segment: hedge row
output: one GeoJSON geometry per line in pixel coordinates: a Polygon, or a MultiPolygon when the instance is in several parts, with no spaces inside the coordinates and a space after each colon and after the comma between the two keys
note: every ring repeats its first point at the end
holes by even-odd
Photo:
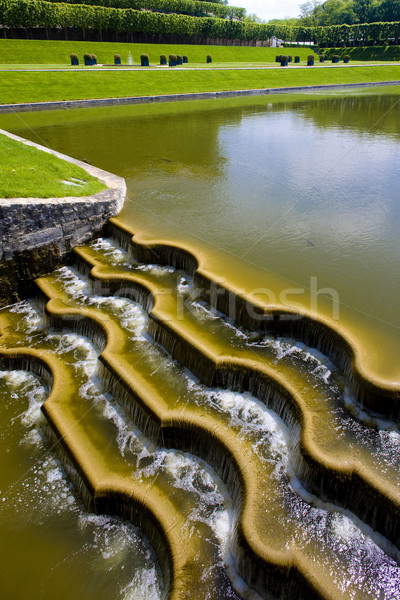
{"type": "Polygon", "coordinates": [[[48,2],[41,0],[0,0],[0,23],[7,27],[33,27],[56,28],[56,27],[99,30],[104,31],[150,33],[173,35],[198,36],[205,38],[252,39],[268,39],[274,34],[278,27],[225,19],[194,17],[185,15],[167,14],[129,9],[119,9],[95,6],[48,2]]]}
{"type": "Polygon", "coordinates": [[[294,27],[282,25],[251,23],[226,19],[150,12],[141,10],[109,8],[101,6],[47,2],[42,0],[0,0],[0,23],[7,27],[28,27],[92,29],[98,31],[112,31],[120,33],[132,32],[140,33],[193,36],[205,38],[219,38],[253,40],[267,40],[274,36],[281,39],[296,41],[307,41],[314,40],[319,46],[333,46],[348,45],[352,42],[363,41],[364,45],[386,42],[390,38],[394,38],[397,42],[400,35],[400,22],[362,24],[325,27],[294,27]]]}
{"type": "Polygon", "coordinates": [[[245,17],[246,11],[244,8],[229,6],[222,4],[199,0],[48,0],[51,2],[63,2],[71,4],[77,4],[94,5],[112,8],[141,10],[142,9],[148,10],[153,12],[182,14],[200,17],[214,16],[218,18],[241,19],[245,17]]]}
{"type": "Polygon", "coordinates": [[[341,25],[325,27],[317,27],[312,29],[312,33],[314,41],[321,46],[348,46],[352,43],[357,44],[361,42],[365,45],[373,44],[382,45],[391,38],[397,43],[400,36],[400,22],[378,22],[376,23],[371,23],[348,25],[341,25]]]}

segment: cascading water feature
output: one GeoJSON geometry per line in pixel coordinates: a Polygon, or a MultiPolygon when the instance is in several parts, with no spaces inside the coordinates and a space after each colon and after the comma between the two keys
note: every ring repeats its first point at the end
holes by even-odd
{"type": "MultiPolygon", "coordinates": [[[[353,598],[377,597],[394,598],[400,593],[400,576],[397,549],[356,516],[334,504],[336,498],[319,499],[318,473],[302,469],[301,419],[296,406],[264,393],[258,386],[258,400],[248,392],[205,387],[200,380],[210,380],[211,362],[206,358],[194,376],[165,353],[163,346],[182,362],[180,346],[188,347],[178,338],[173,346],[167,336],[160,335],[139,304],[118,295],[94,295],[118,278],[122,294],[128,297],[135,279],[162,297],[181,305],[180,325],[203,336],[203,344],[216,344],[221,355],[229,348],[230,356],[273,367],[275,375],[291,385],[290,394],[303,397],[305,418],[319,406],[316,421],[310,427],[318,430],[319,457],[328,456],[334,478],[334,458],[350,455],[355,466],[363,464],[362,477],[371,494],[397,486],[400,451],[400,435],[396,427],[357,409],[357,400],[352,398],[340,373],[325,356],[295,341],[241,329],[195,296],[192,277],[171,267],[139,263],[110,240],[100,240],[78,251],[81,274],[68,267],[38,281],[41,291],[40,304],[47,307],[45,320],[34,303],[24,303],[2,312],[2,347],[14,350],[2,354],[8,368],[19,352],[23,357],[28,334],[30,350],[46,362],[47,355],[63,359],[63,395],[69,379],[74,399],[56,398],[57,364],[50,364],[54,380],[45,414],[51,423],[50,431],[42,422],[37,409],[48,393],[36,383],[38,398],[23,415],[22,424],[32,423],[36,432],[28,435],[53,441],[65,469],[88,509],[119,514],[134,521],[149,537],[159,561],[152,557],[152,584],[142,597],[155,598],[169,592],[175,597],[177,585],[181,597],[255,597],[252,587],[263,597],[295,598],[304,596],[343,597],[344,590],[353,598]],[[186,566],[182,572],[168,562],[175,559],[176,539],[162,536],[153,527],[165,528],[165,524],[128,508],[126,495],[116,497],[108,485],[104,492],[92,491],[97,477],[103,480],[111,472],[115,487],[132,491],[132,503],[143,488],[179,527],[179,540],[185,540],[186,566]],[[137,379],[142,376],[169,416],[160,434],[152,407],[146,407],[147,391],[137,379]],[[127,381],[135,384],[124,388],[113,369],[124,369],[124,363],[129,364],[127,381]],[[289,557],[294,569],[289,578],[278,573],[289,557]],[[110,370],[110,342],[118,365],[110,370]],[[257,553],[249,544],[249,535],[256,536],[257,553]],[[163,567],[164,585],[157,574],[158,564],[163,567]],[[59,415],[51,411],[56,404],[64,405],[59,415]],[[254,558],[262,559],[262,579],[254,558]],[[65,417],[66,433],[59,437],[65,417]],[[178,417],[179,429],[170,429],[178,417]],[[175,292],[162,295],[166,287],[175,292]]],[[[129,550],[138,534],[124,523],[102,517],[118,538],[124,532],[129,550]]],[[[60,467],[55,471],[54,447],[48,451],[49,470],[41,469],[49,482],[65,480],[60,467]]],[[[145,575],[125,584],[126,597],[143,584],[145,575]]],[[[32,375],[6,370],[3,377],[32,380],[32,375]]],[[[149,311],[155,310],[143,290],[139,298],[149,311]]],[[[239,386],[234,377],[221,377],[234,390],[239,386]]],[[[136,564],[140,574],[141,557],[126,558],[136,564]]],[[[70,490],[68,504],[79,502],[70,490]]],[[[345,484],[351,496],[350,475],[345,484]]],[[[98,517],[87,517],[93,525],[98,517]]],[[[202,361],[204,350],[196,357],[202,361]]]]}
{"type": "MultiPolygon", "coordinates": [[[[46,565],[45,576],[36,575],[38,598],[83,596],[87,598],[261,598],[291,600],[306,598],[396,599],[400,594],[400,509],[399,486],[400,446],[398,388],[387,384],[394,360],[381,381],[375,375],[383,365],[380,355],[370,374],[365,370],[371,358],[360,352],[346,315],[335,328],[322,310],[319,318],[308,311],[302,319],[278,306],[265,313],[262,301],[249,299],[234,277],[223,282],[216,271],[233,264],[218,255],[214,266],[204,247],[157,232],[151,238],[137,233],[128,214],[133,195],[131,186],[123,216],[110,224],[109,237],[75,250],[74,264],[38,280],[38,298],[0,310],[0,358],[4,455],[10,458],[1,486],[0,507],[4,538],[1,549],[6,592],[21,598],[31,595],[33,575],[20,582],[12,578],[18,560],[38,571],[37,565],[46,565]]],[[[148,193],[149,205],[157,194],[160,207],[185,212],[180,189],[185,175],[203,200],[197,209],[204,219],[209,208],[201,188],[209,173],[207,160],[218,168],[223,188],[223,161],[214,160],[220,151],[211,134],[214,118],[201,122],[207,131],[206,161],[169,155],[167,146],[159,151],[156,188],[148,193]],[[172,179],[176,188],[169,194],[172,179]]],[[[216,217],[226,218],[222,203],[212,207],[216,217]]],[[[189,135],[201,133],[196,122],[185,130],[189,135]]],[[[152,137],[145,134],[142,156],[150,155],[145,145],[152,137]]],[[[227,225],[227,243],[236,233],[227,225]]],[[[142,180],[136,175],[135,182],[139,196],[142,180]]],[[[137,120],[135,134],[145,125],[137,120]]],[[[219,142],[230,132],[222,129],[219,142]]],[[[247,194],[255,193],[249,180],[247,194]]],[[[242,211],[234,207],[233,220],[242,211]]],[[[249,264],[249,281],[255,272],[249,264]]]]}

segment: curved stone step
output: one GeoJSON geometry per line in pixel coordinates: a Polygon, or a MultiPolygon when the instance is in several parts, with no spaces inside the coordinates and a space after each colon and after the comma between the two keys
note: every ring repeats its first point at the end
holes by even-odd
{"type": "MultiPolygon", "coordinates": [[[[348,446],[340,442],[330,420],[329,411],[313,402],[311,408],[307,403],[307,397],[302,389],[296,389],[287,377],[278,374],[278,368],[269,368],[255,352],[250,359],[242,355],[234,356],[224,355],[211,336],[199,336],[197,330],[186,323],[185,315],[176,316],[178,312],[173,295],[164,290],[160,284],[148,280],[148,276],[101,266],[92,259],[85,249],[78,249],[79,256],[94,266],[91,271],[91,277],[102,284],[97,290],[109,293],[122,293],[151,308],[149,326],[149,333],[175,358],[187,367],[206,385],[214,385],[240,391],[247,390],[264,402],[285,420],[288,426],[299,425],[301,429],[297,453],[293,453],[293,465],[297,475],[307,489],[319,496],[349,509],[375,529],[387,537],[396,545],[400,545],[400,499],[398,483],[392,481],[381,473],[374,471],[360,458],[349,454],[348,446]],[[326,439],[331,431],[329,454],[326,447],[326,439]],[[321,440],[321,430],[324,434],[321,440]]],[[[130,383],[120,376],[112,358],[107,353],[107,365],[120,380],[125,390],[130,390],[130,383]]],[[[110,355],[115,352],[110,345],[110,355]]],[[[153,411],[157,415],[157,407],[153,407],[153,411]]]]}
{"type": "MultiPolygon", "coordinates": [[[[112,391],[120,396],[138,424],[151,438],[157,436],[158,441],[200,454],[215,467],[231,489],[233,495],[239,498],[242,489],[242,507],[237,533],[237,540],[240,572],[251,579],[249,583],[263,593],[272,586],[276,586],[277,572],[281,573],[277,593],[282,593],[284,581],[293,593],[293,585],[302,586],[301,582],[309,581],[305,588],[314,587],[314,598],[317,593],[324,597],[337,597],[337,591],[328,584],[329,580],[314,571],[313,565],[308,563],[304,554],[293,549],[282,551],[286,544],[282,539],[278,543],[279,550],[272,551],[266,544],[272,542],[271,538],[260,540],[259,528],[260,518],[257,514],[258,502],[255,490],[259,489],[259,473],[254,473],[248,465],[248,459],[243,462],[246,453],[239,448],[237,438],[228,428],[224,428],[207,415],[188,409],[184,411],[168,407],[168,398],[158,391],[126,357],[125,336],[108,315],[101,315],[97,309],[69,307],[48,282],[42,279],[38,283],[43,292],[52,299],[47,303],[47,311],[58,321],[76,319],[76,326],[89,334],[90,323],[95,323],[95,332],[103,328],[106,345],[100,357],[112,385],[112,391]],[[282,580],[282,573],[291,577],[282,580]],[[243,481],[238,493],[237,484],[243,481]]],[[[219,370],[232,372],[232,364],[221,361],[219,370]]],[[[245,370],[251,369],[253,365],[245,365],[245,370]]],[[[290,393],[286,392],[288,397],[293,399],[290,393]]],[[[279,537],[285,532],[280,532],[279,537]]]]}
{"type": "Polygon", "coordinates": [[[365,351],[354,336],[337,322],[323,317],[310,311],[301,312],[282,306],[269,307],[262,303],[258,303],[244,295],[242,290],[235,289],[226,282],[215,281],[207,268],[205,257],[187,245],[174,246],[161,240],[144,241],[118,218],[112,218],[109,225],[113,234],[126,248],[131,247],[139,261],[170,265],[184,270],[194,276],[195,285],[201,292],[202,296],[209,304],[250,330],[269,331],[290,336],[305,342],[309,346],[316,347],[341,368],[360,404],[386,417],[400,422],[400,382],[384,379],[377,373],[372,376],[364,364],[366,360],[365,351]]]}
{"type": "Polygon", "coordinates": [[[0,348],[0,368],[5,369],[25,369],[35,373],[45,380],[50,394],[41,408],[49,425],[48,434],[55,447],[68,474],[81,496],[88,510],[101,514],[118,515],[132,522],[144,532],[155,549],[163,571],[168,599],[174,600],[187,598],[190,590],[190,598],[204,598],[204,589],[198,582],[203,575],[204,557],[197,535],[189,534],[184,515],[174,501],[171,490],[167,493],[153,483],[132,478],[130,471],[106,439],[89,435],[93,428],[93,416],[77,402],[79,395],[71,373],[61,360],[42,348],[0,348]],[[107,448],[107,459],[104,458],[104,448],[107,448]]]}

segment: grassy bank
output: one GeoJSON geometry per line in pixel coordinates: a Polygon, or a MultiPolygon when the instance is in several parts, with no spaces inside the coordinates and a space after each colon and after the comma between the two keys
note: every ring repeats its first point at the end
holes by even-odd
{"type": "MultiPolygon", "coordinates": [[[[85,53],[96,54],[99,64],[114,64],[114,54],[120,54],[122,63],[127,64],[129,52],[135,64],[140,64],[140,53],[148,53],[151,63],[159,63],[160,55],[173,53],[188,56],[190,63],[205,63],[208,53],[212,56],[214,62],[274,62],[276,54],[281,53],[283,49],[255,47],[191,45],[145,44],[134,44],[98,42],[23,40],[0,40],[0,63],[5,64],[70,64],[70,53],[77,53],[81,62],[85,53]]],[[[308,54],[312,53],[308,48],[285,49],[285,53],[300,56],[301,60],[306,60],[308,54]]]]}
{"type": "Polygon", "coordinates": [[[71,196],[89,196],[106,188],[103,184],[91,176],[84,170],[73,164],[64,161],[52,155],[4,136],[0,134],[0,198],[34,197],[45,198],[71,196]]]}
{"type": "Polygon", "coordinates": [[[111,71],[41,72],[2,72],[2,89],[0,95],[0,104],[11,103],[114,97],[184,93],[210,91],[233,90],[270,87],[274,88],[310,85],[341,84],[368,82],[379,82],[400,80],[400,65],[382,66],[342,66],[336,67],[282,68],[262,70],[186,71],[171,69],[160,71],[111,71]]]}
{"type": "Polygon", "coordinates": [[[366,46],[368,47],[330,48],[321,50],[321,52],[325,53],[328,58],[332,58],[333,55],[338,55],[342,58],[346,55],[350,55],[351,60],[364,61],[400,61],[400,46],[366,46]]]}

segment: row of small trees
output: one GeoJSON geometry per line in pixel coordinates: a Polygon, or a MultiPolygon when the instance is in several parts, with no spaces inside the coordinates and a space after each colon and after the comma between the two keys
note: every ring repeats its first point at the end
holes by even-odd
{"type": "Polygon", "coordinates": [[[246,12],[245,8],[236,7],[218,3],[199,0],[48,0],[52,2],[63,2],[71,4],[77,4],[94,5],[112,8],[126,9],[145,10],[162,13],[172,13],[188,15],[199,17],[205,17],[210,16],[225,19],[244,19],[246,12]]]}
{"type": "Polygon", "coordinates": [[[347,46],[360,41],[365,45],[373,43],[384,44],[391,38],[397,43],[400,36],[400,22],[345,25],[326,27],[294,27],[277,24],[262,24],[224,19],[194,17],[186,15],[168,14],[130,9],[121,9],[73,4],[48,2],[41,0],[0,0],[0,22],[4,27],[47,28],[71,28],[83,30],[110,31],[121,33],[133,32],[141,33],[188,36],[206,38],[220,38],[250,40],[267,40],[275,36],[281,39],[301,42],[312,41],[321,46],[347,46]]]}
{"type": "MultiPolygon", "coordinates": [[[[180,55],[170,54],[168,61],[169,66],[175,66],[189,63],[188,62],[188,56],[184,55],[180,55]]],[[[84,54],[84,64],[87,66],[97,65],[97,56],[94,54],[84,54]]],[[[150,66],[149,57],[147,53],[141,53],[140,58],[141,66],[150,66]]],[[[72,53],[70,56],[72,66],[79,66],[79,58],[76,53],[72,53]]],[[[114,54],[114,65],[121,65],[121,58],[120,54],[114,54]]],[[[167,65],[167,56],[163,53],[160,57],[160,65],[167,65]]],[[[207,55],[206,60],[207,63],[211,63],[212,59],[211,55],[207,55]]]]}

